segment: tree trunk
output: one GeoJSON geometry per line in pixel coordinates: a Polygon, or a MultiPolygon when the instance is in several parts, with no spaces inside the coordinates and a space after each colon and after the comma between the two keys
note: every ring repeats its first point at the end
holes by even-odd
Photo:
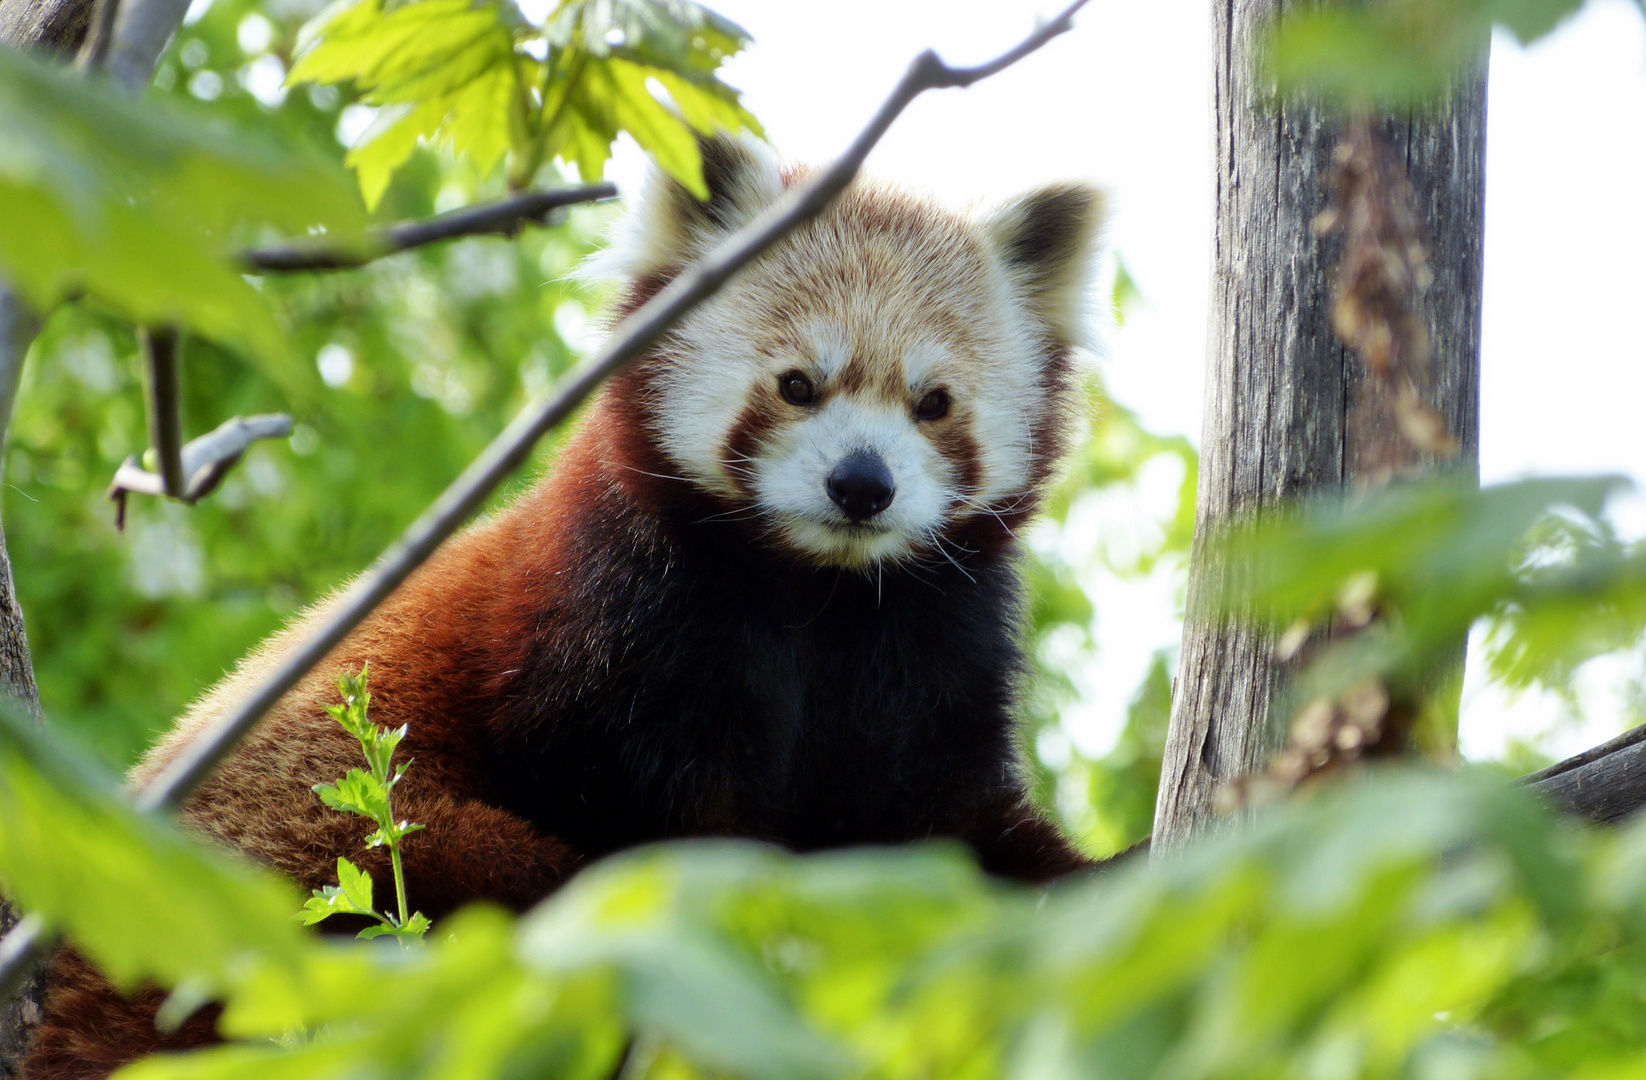
{"type": "MultiPolygon", "coordinates": [[[[1332,328],[1332,270],[1342,243],[1318,239],[1311,224],[1327,202],[1325,186],[1343,121],[1323,107],[1271,100],[1253,68],[1267,21],[1284,6],[1282,0],[1213,0],[1216,211],[1214,264],[1196,540],[1191,562],[1186,622],[1155,818],[1154,850],[1170,850],[1212,823],[1217,788],[1263,765],[1284,740],[1284,718],[1271,714],[1281,674],[1267,633],[1210,612],[1211,601],[1243,568],[1218,564],[1204,544],[1209,531],[1237,515],[1312,493],[1345,489],[1358,474],[1362,455],[1347,420],[1364,367],[1332,328]]],[[[1462,75],[1448,101],[1418,114],[1382,122],[1382,134],[1403,154],[1427,236],[1435,281],[1422,302],[1434,343],[1434,404],[1462,446],[1457,468],[1478,476],[1478,389],[1483,233],[1486,63],[1484,50],[1477,68],[1462,75]]]]}
{"type": "Polygon", "coordinates": [[[78,49],[86,33],[93,7],[92,0],[0,0],[0,44],[16,47],[46,50],[67,59],[78,49]]]}
{"type": "MultiPolygon", "coordinates": [[[[84,37],[92,8],[91,0],[0,0],[0,46],[45,50],[67,60],[84,37]]],[[[39,703],[22,613],[16,598],[4,536],[0,530],[0,690],[38,714],[39,703]]],[[[0,454],[4,453],[4,437],[10,421],[24,359],[37,327],[37,321],[5,283],[0,281],[0,454]]],[[[33,1031],[42,1016],[43,976],[37,972],[8,1000],[0,1001],[0,1080],[17,1078],[33,1031]]],[[[16,911],[0,896],[0,935],[8,932],[18,919],[16,911]]]]}
{"type": "MultiPolygon", "coordinates": [[[[22,702],[31,712],[39,713],[38,697],[22,614],[15,595],[3,531],[0,531],[0,692],[22,702]]],[[[4,448],[4,436],[23,362],[34,331],[34,320],[5,285],[0,283],[0,420],[0,454],[4,448]]],[[[9,1080],[18,1075],[31,1033],[41,1017],[42,983],[37,973],[11,999],[0,1001],[0,1080],[9,1080]]],[[[13,907],[0,896],[0,936],[9,931],[19,918],[13,907]]]]}

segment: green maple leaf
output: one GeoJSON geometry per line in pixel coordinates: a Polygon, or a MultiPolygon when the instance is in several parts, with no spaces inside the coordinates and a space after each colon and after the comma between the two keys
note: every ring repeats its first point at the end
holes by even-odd
{"type": "Polygon", "coordinates": [[[466,0],[423,0],[388,10],[382,0],[358,0],[332,7],[305,28],[289,81],[352,82],[366,103],[382,110],[345,161],[355,169],[368,206],[377,204],[394,174],[422,143],[443,141],[487,172],[507,158],[516,187],[529,182],[539,163],[555,156],[575,165],[586,182],[601,179],[614,140],[625,130],[674,178],[706,198],[696,135],[721,131],[762,130],[731,88],[716,76],[719,66],[748,42],[742,28],[696,4],[675,0],[563,0],[540,29],[522,21],[513,5],[473,4],[466,0]]]}

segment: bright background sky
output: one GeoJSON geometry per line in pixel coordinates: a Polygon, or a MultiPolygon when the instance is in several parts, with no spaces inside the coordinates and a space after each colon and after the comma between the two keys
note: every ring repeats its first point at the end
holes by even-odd
{"type": "MultiPolygon", "coordinates": [[[[1646,300],[1646,21],[1631,0],[1594,0],[1575,18],[1529,51],[1502,37],[1493,43],[1490,81],[1481,464],[1485,483],[1539,473],[1617,472],[1646,482],[1646,347],[1640,327],[1646,300]]],[[[1073,30],[1018,66],[967,90],[930,92],[911,106],[870,158],[868,170],[958,202],[1000,198],[1056,178],[1092,179],[1109,188],[1116,206],[1111,236],[1145,298],[1097,360],[1113,393],[1155,430],[1200,438],[1212,213],[1208,0],[1092,1],[1073,30]]],[[[918,51],[930,45],[956,64],[988,59],[1027,33],[1041,7],[1021,0],[838,0],[814,5],[784,0],[709,0],[711,6],[749,29],[756,43],[726,69],[782,154],[799,160],[824,161],[849,141],[918,51]]],[[[1087,753],[1106,752],[1152,652],[1176,639],[1180,568],[1144,582],[1090,581],[1099,610],[1099,662],[1082,677],[1083,704],[1069,716],[1070,737],[1087,753]]],[[[1539,737],[1547,751],[1563,756],[1613,733],[1605,703],[1621,672],[1601,664],[1587,675],[1599,719],[1586,728],[1561,720],[1558,704],[1533,697],[1511,702],[1471,678],[1465,690],[1464,752],[1478,757],[1498,754],[1510,734],[1539,737]]],[[[1078,545],[1131,510],[1090,516],[1064,542],[1078,545]]],[[[630,152],[614,162],[614,178],[632,190],[642,163],[630,152]]],[[[1638,500],[1618,510],[1631,532],[1646,532],[1646,505],[1638,500]]],[[[1168,499],[1173,477],[1163,474],[1143,492],[1143,501],[1168,499]]]]}

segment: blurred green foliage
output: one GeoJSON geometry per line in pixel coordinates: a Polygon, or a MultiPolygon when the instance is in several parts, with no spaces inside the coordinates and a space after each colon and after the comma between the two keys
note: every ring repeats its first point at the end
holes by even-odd
{"type": "Polygon", "coordinates": [[[1264,52],[1265,73],[1281,91],[1310,93],[1351,106],[1401,106],[1420,103],[1445,90],[1460,68],[1483,55],[1493,27],[1503,28],[1524,45],[1541,38],[1582,7],[1585,0],[1373,0],[1338,3],[1290,6],[1274,20],[1264,52]]]}
{"type": "Polygon", "coordinates": [[[1396,487],[1347,504],[1333,500],[1294,509],[1234,528],[1216,540],[1230,563],[1252,568],[1220,601],[1227,612],[1252,616],[1301,636],[1351,608],[1373,609],[1379,620],[1322,648],[1290,688],[1298,700],[1332,697],[1367,679],[1414,694],[1452,660],[1452,648],[1477,621],[1487,620],[1483,661],[1494,679],[1513,689],[1542,688],[1570,694],[1575,671],[1596,657],[1639,648],[1646,642],[1646,543],[1623,540],[1605,513],[1608,500],[1629,486],[1619,478],[1535,478],[1482,489],[1447,481],[1396,487]]]}
{"type": "Polygon", "coordinates": [[[259,222],[293,231],[322,228],[346,236],[365,222],[358,202],[333,162],[291,151],[266,131],[235,126],[176,101],[139,105],[99,79],[88,80],[12,50],[0,50],[0,212],[7,224],[0,232],[0,267],[32,303],[42,308],[87,292],[141,322],[178,321],[273,360],[285,346],[272,312],[231,263],[228,244],[259,222]]]}
{"type": "Polygon", "coordinates": [[[382,110],[346,160],[357,172],[367,204],[375,207],[396,170],[426,141],[443,140],[484,174],[506,159],[515,185],[529,183],[543,162],[559,158],[576,165],[585,182],[599,181],[618,131],[628,131],[663,169],[701,197],[707,198],[696,134],[761,129],[715,72],[748,41],[742,28],[687,0],[562,0],[540,25],[525,20],[515,4],[441,0],[397,4],[378,0],[344,0],[304,30],[291,82],[352,83],[365,104],[382,110]]]}
{"type": "MultiPolygon", "coordinates": [[[[44,706],[113,761],[127,764],[193,698],[294,613],[359,572],[468,463],[513,414],[570,366],[596,321],[599,298],[564,276],[593,246],[612,210],[574,209],[566,227],[528,230],[514,241],[474,238],[396,256],[356,272],[258,280],[257,288],[281,314],[293,354],[282,364],[259,363],[197,336],[184,340],[182,363],[186,435],[200,434],[233,414],[288,410],[298,423],[290,442],[257,444],[214,495],[193,508],[145,498],[132,499],[126,533],[117,533],[106,488],[120,462],[146,445],[136,342],[119,313],[89,301],[56,310],[30,354],[7,452],[4,521],[44,706]]],[[[344,152],[335,134],[345,102],[330,90],[280,91],[282,65],[306,11],[224,0],[182,31],[161,65],[157,84],[176,96],[210,98],[213,113],[244,126],[263,126],[336,162],[344,152]]],[[[502,180],[425,148],[399,174],[383,200],[387,217],[414,217],[504,192],[502,180]]],[[[519,490],[553,453],[547,445],[509,490],[519,490]]]]}
{"type": "Polygon", "coordinates": [[[89,767],[20,718],[0,722],[0,875],[108,970],[179,987],[171,1014],[181,1019],[208,988],[228,1003],[220,1027],[239,1042],[187,1055],[147,1059],[121,1074],[131,1078],[576,1077],[637,1077],[827,1080],[839,1077],[1112,1077],[1624,1078],[1646,1067],[1646,827],[1600,834],[1556,819],[1520,787],[1479,774],[1385,771],[1280,809],[1170,859],[1134,864],[1041,894],[988,881],[952,846],[797,857],[744,842],[689,842],[628,852],[591,867],[523,919],[476,907],[434,929],[424,950],[294,936],[283,885],[130,810],[89,767]]]}

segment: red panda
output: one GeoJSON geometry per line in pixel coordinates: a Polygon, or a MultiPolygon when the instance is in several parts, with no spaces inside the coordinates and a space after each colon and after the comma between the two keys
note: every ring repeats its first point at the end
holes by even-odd
{"type": "MultiPolygon", "coordinates": [[[[374,720],[411,727],[401,753],[416,762],[397,792],[397,810],[426,826],[404,849],[409,902],[434,919],[478,898],[526,909],[591,860],[640,842],[695,836],[748,836],[800,851],[951,836],[969,844],[989,872],[1041,883],[1089,864],[1028,802],[1014,732],[1023,599],[1015,531],[1030,519],[1067,439],[1076,400],[1071,353],[1080,333],[1082,294],[1104,214],[1100,193],[1078,184],[1044,187],[976,220],[891,188],[858,180],[824,213],[781,241],[604,388],[546,478],[511,506],[452,540],[275,709],[183,810],[189,826],[273,865],[309,889],[333,882],[340,854],[387,878],[382,849],[364,850],[365,820],[326,809],[310,789],[356,766],[359,748],[326,714],[337,670],[370,664],[374,720]]],[[[655,176],[601,268],[623,279],[622,315],[795,183],[757,143],[720,139],[704,144],[707,202],[655,176]]],[[[100,1076],[142,1054],[211,1040],[210,1009],[164,1037],[151,1026],[158,995],[123,1000],[72,952],[60,957],[26,1074],[36,1080],[100,1076]]],[[[194,706],[132,773],[146,781],[306,631],[302,620],[266,645],[194,706]]]]}

